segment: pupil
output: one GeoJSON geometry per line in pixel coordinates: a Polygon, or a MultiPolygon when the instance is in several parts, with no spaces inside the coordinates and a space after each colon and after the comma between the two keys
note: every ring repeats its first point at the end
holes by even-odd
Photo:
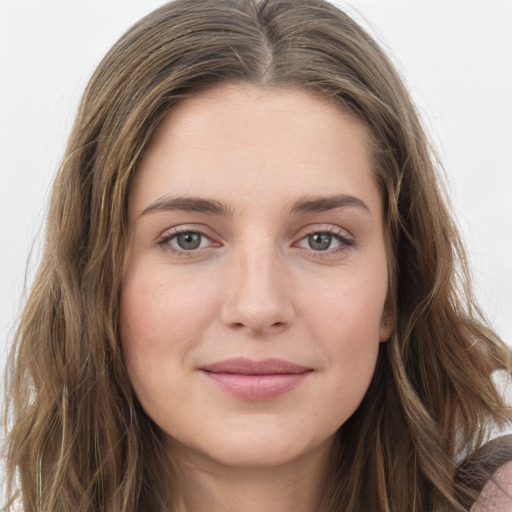
{"type": "Polygon", "coordinates": [[[308,237],[308,242],[311,248],[317,250],[322,251],[328,249],[330,245],[332,240],[332,236],[326,233],[316,233],[308,237]]]}
{"type": "Polygon", "coordinates": [[[198,248],[200,244],[201,240],[199,233],[183,233],[178,235],[177,240],[179,247],[184,250],[192,250],[198,248]]]}

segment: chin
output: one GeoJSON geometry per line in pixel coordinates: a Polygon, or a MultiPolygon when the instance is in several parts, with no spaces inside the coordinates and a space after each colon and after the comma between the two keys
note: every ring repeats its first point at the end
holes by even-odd
{"type": "Polygon", "coordinates": [[[266,443],[263,446],[260,442],[252,443],[246,443],[221,447],[213,453],[210,454],[210,458],[213,459],[227,467],[238,468],[251,469],[278,467],[288,464],[302,456],[303,447],[291,446],[278,444],[274,441],[273,446],[266,443]]]}
{"type": "Polygon", "coordinates": [[[189,439],[171,440],[171,453],[187,457],[190,461],[190,448],[194,454],[196,461],[202,460],[229,468],[250,469],[281,467],[309,456],[317,457],[323,454],[328,454],[331,450],[334,434],[319,437],[310,435],[297,429],[295,425],[287,425],[283,428],[264,426],[255,422],[250,429],[242,427],[238,431],[231,429],[227,432],[210,431],[206,433],[199,443],[191,443],[189,439]]]}

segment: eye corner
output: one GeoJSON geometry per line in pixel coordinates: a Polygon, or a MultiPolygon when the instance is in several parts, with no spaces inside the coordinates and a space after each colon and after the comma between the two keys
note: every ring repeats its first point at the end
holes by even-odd
{"type": "Polygon", "coordinates": [[[206,250],[222,247],[223,244],[220,242],[209,233],[202,229],[194,226],[180,226],[166,230],[156,241],[156,245],[165,252],[174,256],[181,257],[197,257],[204,254],[206,250]]]}
{"type": "Polygon", "coordinates": [[[355,245],[355,238],[348,230],[335,226],[311,226],[300,234],[292,245],[299,248],[310,250],[318,255],[339,252],[347,249],[355,245]]]}

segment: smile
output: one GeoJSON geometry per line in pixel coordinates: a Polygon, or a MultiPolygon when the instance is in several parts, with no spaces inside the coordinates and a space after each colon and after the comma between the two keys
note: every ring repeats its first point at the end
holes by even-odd
{"type": "Polygon", "coordinates": [[[266,400],[278,397],[298,387],[313,370],[309,368],[278,359],[269,359],[262,361],[255,361],[239,358],[219,362],[199,368],[207,378],[224,392],[245,400],[266,400]]]}

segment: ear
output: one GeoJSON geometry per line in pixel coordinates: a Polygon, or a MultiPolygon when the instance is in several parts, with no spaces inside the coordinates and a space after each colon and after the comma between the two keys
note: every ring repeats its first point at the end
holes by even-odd
{"type": "Polygon", "coordinates": [[[387,302],[383,311],[383,312],[380,323],[379,332],[379,341],[384,342],[388,341],[392,334],[394,330],[395,323],[393,314],[387,302]]]}

